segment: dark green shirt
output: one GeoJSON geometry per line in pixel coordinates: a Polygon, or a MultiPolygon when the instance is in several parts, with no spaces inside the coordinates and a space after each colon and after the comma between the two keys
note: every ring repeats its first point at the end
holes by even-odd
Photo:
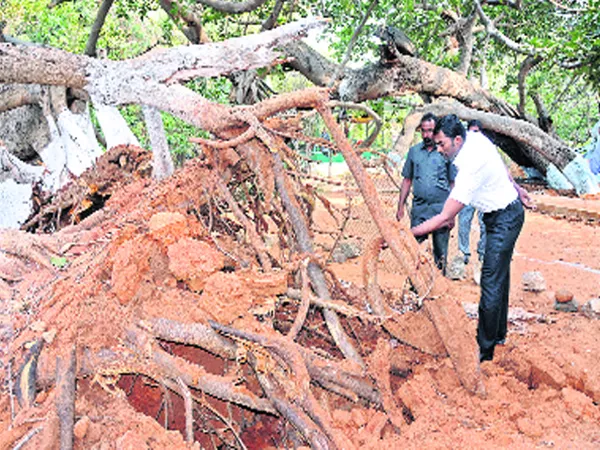
{"type": "Polygon", "coordinates": [[[426,150],[422,142],[410,148],[402,172],[402,176],[412,180],[413,202],[411,214],[412,222],[421,222],[441,212],[444,204],[449,195],[451,189],[450,185],[454,182],[457,171],[456,167],[442,154],[434,149],[430,151],[426,150]]]}

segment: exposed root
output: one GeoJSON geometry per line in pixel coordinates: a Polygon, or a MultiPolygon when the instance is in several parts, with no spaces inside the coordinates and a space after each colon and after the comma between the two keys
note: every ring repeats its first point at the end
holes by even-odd
{"type": "Polygon", "coordinates": [[[75,346],[68,357],[67,361],[63,361],[61,358],[57,357],[56,368],[56,384],[57,388],[56,403],[57,414],[60,422],[60,449],[69,450],[73,448],[74,436],[75,399],[76,363],[76,359],[75,346]]]}
{"type": "Polygon", "coordinates": [[[301,304],[296,318],[287,336],[292,340],[295,340],[303,326],[307,316],[310,304],[309,282],[307,269],[308,261],[301,263],[301,276],[302,280],[301,299],[301,304]]]}

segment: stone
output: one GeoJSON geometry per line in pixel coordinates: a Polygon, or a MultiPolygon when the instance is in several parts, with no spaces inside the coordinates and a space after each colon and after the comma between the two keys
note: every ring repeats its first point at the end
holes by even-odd
{"type": "Polygon", "coordinates": [[[54,340],[55,336],[56,338],[57,331],[56,329],[52,329],[43,333],[42,332],[42,337],[46,344],[51,344],[54,340]]]}
{"type": "Polygon", "coordinates": [[[480,285],[481,279],[481,274],[482,264],[483,263],[478,260],[477,259],[474,263],[473,268],[473,281],[478,285],[480,285]]]}
{"type": "Polygon", "coordinates": [[[555,294],[555,299],[557,303],[566,303],[572,301],[574,297],[573,293],[565,289],[559,289],[555,294]]]}
{"type": "Polygon", "coordinates": [[[339,247],[336,247],[332,253],[331,258],[333,262],[341,264],[347,261],[347,257],[345,255],[341,250],[339,247]]]}
{"type": "Polygon", "coordinates": [[[460,280],[465,278],[465,266],[464,259],[460,256],[455,256],[448,266],[446,270],[446,277],[452,280],[460,280]]]}
{"type": "Polygon", "coordinates": [[[332,254],[332,258],[334,262],[338,263],[342,263],[350,259],[356,258],[360,256],[362,252],[360,247],[356,244],[352,242],[342,242],[337,245],[332,254]]]}
{"type": "Polygon", "coordinates": [[[577,312],[578,310],[578,305],[575,299],[571,301],[565,302],[561,302],[555,301],[554,309],[561,312],[577,312]]]}
{"type": "Polygon", "coordinates": [[[546,284],[545,280],[543,276],[540,272],[536,271],[522,273],[522,285],[524,290],[534,292],[543,292],[546,288],[546,284]]]}
{"type": "Polygon", "coordinates": [[[581,308],[582,313],[587,317],[591,319],[600,319],[600,298],[593,298],[584,304],[581,308]]]}
{"type": "Polygon", "coordinates": [[[88,416],[84,416],[80,419],[79,419],[75,425],[73,430],[75,438],[80,440],[84,438],[86,435],[89,428],[91,422],[88,416]]]}

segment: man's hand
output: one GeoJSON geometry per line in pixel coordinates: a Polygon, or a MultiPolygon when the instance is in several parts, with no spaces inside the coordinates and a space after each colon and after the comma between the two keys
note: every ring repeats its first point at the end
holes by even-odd
{"type": "Polygon", "coordinates": [[[401,221],[402,220],[404,216],[404,212],[405,206],[404,204],[399,204],[396,216],[397,221],[401,221]]]}
{"type": "Polygon", "coordinates": [[[534,210],[538,208],[537,207],[535,203],[531,197],[529,196],[528,192],[523,189],[524,188],[519,188],[518,192],[520,201],[521,201],[525,208],[534,210]]]}
{"type": "Polygon", "coordinates": [[[452,218],[447,221],[446,220],[445,227],[446,227],[450,230],[454,228],[455,226],[455,217],[452,217],[452,218]]]}

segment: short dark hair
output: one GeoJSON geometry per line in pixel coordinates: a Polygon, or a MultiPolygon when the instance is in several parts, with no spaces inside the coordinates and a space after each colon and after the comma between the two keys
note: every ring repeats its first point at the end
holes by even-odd
{"type": "Polygon", "coordinates": [[[470,120],[467,125],[467,129],[469,129],[476,126],[477,127],[481,130],[483,130],[483,126],[481,122],[479,120],[475,119],[471,120],[470,120]]]}
{"type": "Polygon", "coordinates": [[[433,121],[435,126],[436,123],[437,125],[438,119],[438,117],[434,114],[430,112],[426,112],[422,117],[420,123],[421,124],[428,121],[433,121]]]}
{"type": "Polygon", "coordinates": [[[440,132],[443,132],[445,136],[452,139],[460,135],[464,141],[466,134],[464,126],[457,116],[455,114],[451,114],[439,118],[434,129],[434,135],[440,132]]]}

